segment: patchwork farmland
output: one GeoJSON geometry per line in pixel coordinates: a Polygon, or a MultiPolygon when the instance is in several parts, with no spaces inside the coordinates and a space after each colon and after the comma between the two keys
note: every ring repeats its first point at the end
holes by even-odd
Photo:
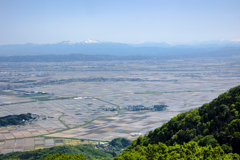
{"type": "MultiPolygon", "coordinates": [[[[181,60],[177,59],[140,60],[123,62],[124,61],[106,61],[40,63],[8,63],[8,69],[0,73],[0,109],[1,107],[0,117],[25,113],[30,113],[38,115],[37,119],[33,121],[27,122],[23,125],[19,125],[0,127],[0,147],[1,153],[38,149],[60,145],[76,145],[82,143],[95,143],[99,141],[110,141],[115,138],[120,137],[125,137],[131,140],[135,140],[137,136],[132,136],[131,133],[135,133],[144,134],[160,126],[174,116],[178,114],[200,106],[205,103],[209,102],[230,88],[240,84],[240,66],[237,58],[233,58],[223,59],[219,58],[217,59],[185,59],[181,60]],[[134,111],[123,109],[130,105],[141,105],[146,107],[150,107],[156,105],[167,105],[166,110],[160,111],[144,110],[134,111]]],[[[5,69],[6,63],[0,62],[0,71],[5,69]]]]}

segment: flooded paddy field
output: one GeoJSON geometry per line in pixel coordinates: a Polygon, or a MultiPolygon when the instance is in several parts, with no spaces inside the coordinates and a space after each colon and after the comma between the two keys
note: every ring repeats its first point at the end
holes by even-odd
{"type": "MultiPolygon", "coordinates": [[[[35,121],[26,125],[1,127],[0,132],[0,138],[2,141],[11,140],[11,144],[21,138],[25,139],[23,143],[33,141],[26,139],[38,136],[52,139],[61,138],[67,138],[109,141],[118,137],[125,137],[132,140],[137,138],[130,135],[130,133],[140,133],[144,134],[160,126],[174,116],[178,114],[201,106],[202,104],[207,103],[216,98],[220,94],[225,92],[231,88],[240,84],[240,57],[234,58],[198,59],[164,59],[125,61],[102,61],[76,62],[42,63],[9,63],[9,68],[0,74],[1,81],[0,86],[1,90],[0,95],[0,99],[1,117],[8,115],[27,113],[32,113],[41,116],[35,121]],[[122,110],[129,105],[141,105],[148,107],[155,105],[168,105],[165,111],[136,111],[122,110]]],[[[0,63],[0,70],[4,69],[5,63],[0,63]]],[[[18,149],[10,148],[9,151],[17,151],[18,149]]],[[[43,144],[54,144],[50,141],[43,144]]],[[[37,142],[41,147],[43,142],[37,142]]]]}
{"type": "Polygon", "coordinates": [[[100,109],[103,105],[107,107],[112,107],[111,105],[105,102],[99,100],[93,99],[67,99],[65,100],[59,100],[36,102],[26,103],[10,105],[7,105],[7,107],[2,106],[0,116],[2,117],[8,115],[15,115],[25,113],[32,113],[36,114],[40,116],[37,120],[29,124],[22,126],[17,126],[1,127],[0,132],[0,139],[8,139],[28,137],[34,136],[43,135],[55,132],[60,131],[64,129],[75,127],[79,125],[86,124],[84,123],[97,118],[103,117],[114,116],[117,112],[104,111],[100,109]]]}
{"type": "Polygon", "coordinates": [[[86,140],[82,140],[63,138],[48,138],[40,137],[37,137],[33,138],[27,138],[12,140],[7,140],[0,142],[0,153],[3,154],[9,153],[11,152],[15,152],[32,151],[32,150],[48,148],[56,146],[69,145],[89,144],[98,144],[98,142],[94,141],[86,140]]]}
{"type": "Polygon", "coordinates": [[[53,137],[65,137],[81,139],[99,140],[110,141],[115,138],[122,137],[129,138],[127,139],[133,140],[137,138],[130,135],[132,133],[139,133],[144,134],[151,130],[152,130],[160,126],[170,118],[178,114],[180,112],[172,112],[164,111],[160,113],[158,112],[149,112],[145,113],[143,112],[128,114],[124,114],[114,117],[110,117],[97,120],[83,127],[76,128],[61,132],[48,135],[46,136],[53,137]]]}

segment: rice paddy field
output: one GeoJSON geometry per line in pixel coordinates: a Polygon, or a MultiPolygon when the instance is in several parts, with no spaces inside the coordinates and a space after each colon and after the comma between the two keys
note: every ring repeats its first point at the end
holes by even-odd
{"type": "Polygon", "coordinates": [[[8,140],[0,142],[0,153],[3,154],[4,154],[12,152],[18,152],[29,151],[37,149],[41,149],[48,148],[56,146],[69,145],[90,144],[96,145],[99,142],[88,140],[78,140],[74,139],[56,138],[52,138],[48,139],[43,137],[37,137],[33,138],[28,138],[12,140],[8,140]]]}
{"type": "MultiPolygon", "coordinates": [[[[0,116],[28,113],[36,114],[40,117],[33,122],[23,125],[0,127],[0,149],[2,154],[17,151],[23,151],[68,144],[73,145],[98,141],[110,141],[115,138],[120,137],[125,137],[132,140],[137,139],[129,133],[139,133],[144,134],[160,126],[178,114],[201,106],[202,104],[207,103],[216,98],[220,94],[235,86],[240,85],[240,68],[239,57],[232,58],[200,59],[162,59],[135,61],[105,61],[53,63],[8,63],[9,67],[7,71],[0,73],[1,82],[0,83],[1,90],[0,95],[0,116]],[[143,105],[147,107],[155,105],[168,105],[165,111],[130,111],[121,109],[130,105],[143,105]],[[13,83],[17,80],[34,80],[34,83],[13,83]],[[26,93],[44,93],[43,95],[35,94],[26,95],[26,93]],[[28,69],[30,65],[34,69],[28,69]]],[[[0,63],[0,70],[4,70],[5,63],[0,63]]]]}

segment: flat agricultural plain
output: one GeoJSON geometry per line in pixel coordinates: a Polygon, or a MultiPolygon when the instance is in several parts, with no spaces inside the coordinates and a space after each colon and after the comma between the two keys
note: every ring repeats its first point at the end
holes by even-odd
{"type": "Polygon", "coordinates": [[[48,138],[40,137],[36,137],[34,138],[27,138],[11,140],[8,140],[0,142],[0,153],[3,154],[9,153],[12,152],[16,152],[31,151],[31,150],[47,148],[56,146],[69,145],[88,144],[99,144],[95,141],[86,140],[82,140],[63,138],[48,138]]]}
{"type": "Polygon", "coordinates": [[[24,125],[10,126],[0,127],[0,145],[1,153],[26,150],[37,149],[43,147],[56,145],[55,139],[63,140],[68,138],[78,140],[109,141],[118,137],[125,137],[133,140],[137,138],[130,134],[137,133],[144,134],[160,126],[174,116],[178,114],[201,106],[202,104],[207,103],[216,98],[220,94],[235,86],[240,85],[240,57],[231,57],[233,58],[171,59],[151,59],[131,61],[98,61],[39,63],[0,63],[0,99],[1,117],[15,114],[30,113],[39,115],[39,118],[24,125]],[[155,105],[168,105],[165,111],[151,111],[147,110],[133,111],[123,109],[130,105],[142,105],[148,107],[155,105]]]}

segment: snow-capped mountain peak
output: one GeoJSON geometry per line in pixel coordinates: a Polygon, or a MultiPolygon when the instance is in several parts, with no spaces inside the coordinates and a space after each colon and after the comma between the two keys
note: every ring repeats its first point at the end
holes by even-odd
{"type": "Polygon", "coordinates": [[[88,39],[83,42],[85,43],[101,43],[99,41],[95,40],[88,39]]]}
{"type": "Polygon", "coordinates": [[[100,41],[88,39],[87,40],[81,41],[64,41],[60,43],[62,44],[66,44],[70,45],[79,44],[91,44],[100,43],[100,41]]]}

